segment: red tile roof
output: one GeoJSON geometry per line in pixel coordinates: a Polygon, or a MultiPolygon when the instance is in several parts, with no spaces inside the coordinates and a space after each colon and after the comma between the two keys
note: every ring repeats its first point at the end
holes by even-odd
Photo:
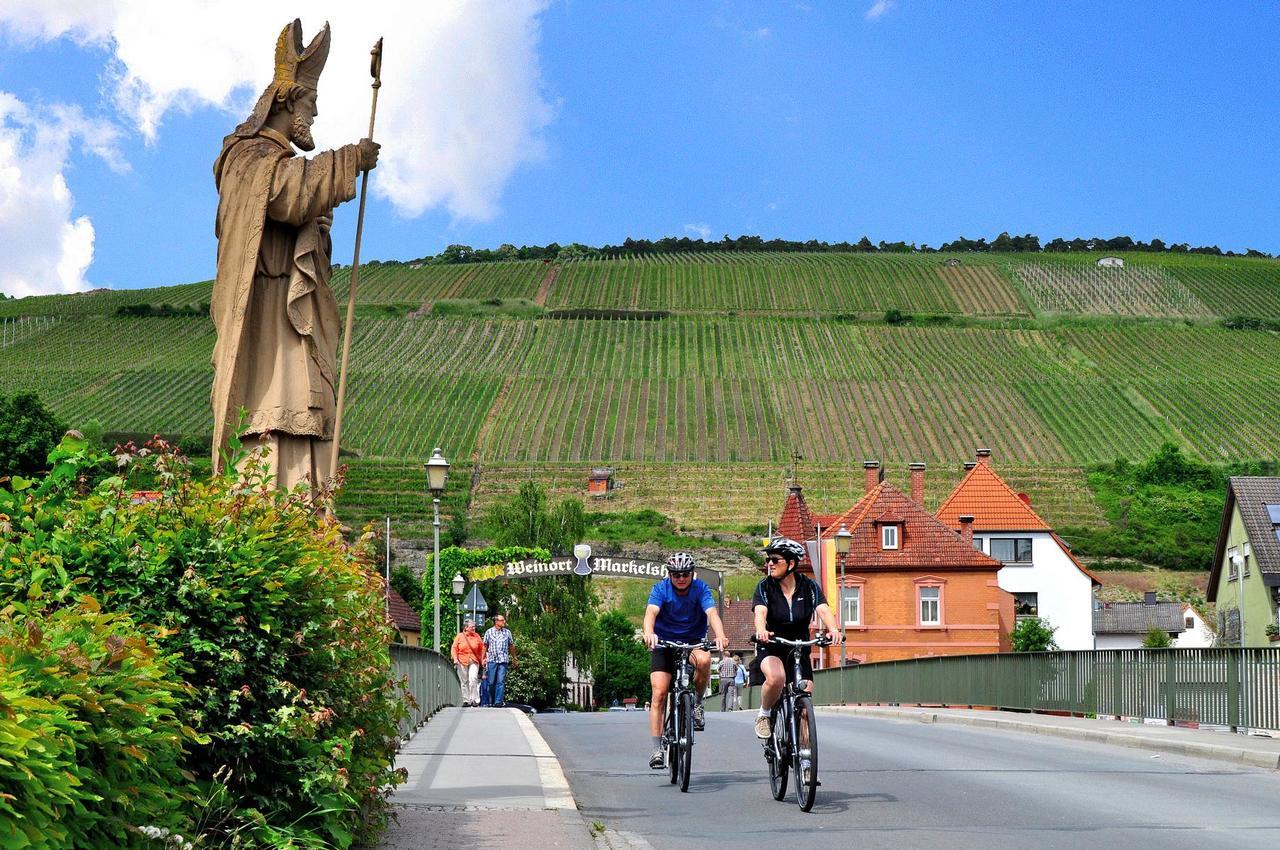
{"type": "Polygon", "coordinates": [[[386,586],[389,606],[388,604],[390,617],[397,628],[403,631],[421,632],[421,621],[418,615],[398,593],[392,587],[386,586]]]}
{"type": "Polygon", "coordinates": [[[924,567],[932,569],[963,568],[1001,569],[1002,564],[964,542],[959,533],[944,524],[900,490],[888,482],[881,482],[861,499],[858,504],[838,518],[832,529],[824,531],[824,539],[832,538],[842,523],[853,536],[847,566],[859,569],[894,569],[924,567]],[[884,523],[886,517],[902,525],[898,549],[886,550],[882,548],[878,523],[884,523]]]}
{"type": "Polygon", "coordinates": [[[977,464],[961,481],[938,509],[937,517],[951,528],[959,528],[958,516],[971,515],[975,517],[974,531],[1050,531],[1051,527],[1032,509],[1030,505],[999,476],[987,461],[977,464]]]}
{"type": "MultiPolygon", "coordinates": [[[[776,530],[777,534],[802,543],[813,539],[815,532],[815,519],[803,497],[802,487],[798,485],[791,485],[788,490],[782,513],[776,530]]],[[[813,573],[813,566],[807,554],[799,566],[802,570],[813,573]]]]}
{"type": "Polygon", "coordinates": [[[738,652],[755,650],[752,638],[754,627],[751,599],[727,601],[724,604],[723,623],[731,652],[738,652]]]}

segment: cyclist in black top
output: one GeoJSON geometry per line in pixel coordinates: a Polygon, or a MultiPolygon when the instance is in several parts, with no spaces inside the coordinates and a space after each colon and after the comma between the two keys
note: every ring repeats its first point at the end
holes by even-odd
{"type": "MultiPolygon", "coordinates": [[[[765,547],[767,576],[758,583],[753,599],[755,630],[759,673],[753,676],[752,684],[763,684],[760,708],[755,724],[756,735],[765,740],[770,736],[770,711],[783,689],[785,677],[784,661],[789,651],[786,647],[762,645],[775,635],[790,640],[808,640],[810,620],[816,615],[820,631],[824,627],[836,642],[843,641],[843,635],[821,589],[813,579],[796,571],[805,554],[804,547],[796,541],[776,536],[765,547]]],[[[807,652],[801,660],[803,674],[811,690],[812,662],[807,652]]]]}

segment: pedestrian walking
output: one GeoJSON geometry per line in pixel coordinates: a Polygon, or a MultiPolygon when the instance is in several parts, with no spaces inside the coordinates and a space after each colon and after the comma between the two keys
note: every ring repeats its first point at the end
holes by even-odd
{"type": "Polygon", "coordinates": [[[749,679],[749,673],[748,668],[742,663],[741,654],[734,655],[736,666],[734,680],[736,687],[736,701],[735,710],[741,707],[744,690],[749,679]]]}
{"type": "Polygon", "coordinates": [[[515,644],[514,638],[510,630],[506,628],[506,617],[500,614],[494,617],[494,625],[484,632],[483,641],[486,653],[486,680],[490,704],[496,707],[505,706],[505,683],[509,666],[513,657],[515,644]]]}
{"type": "Polygon", "coordinates": [[[485,666],[485,643],[476,630],[474,620],[469,618],[465,620],[463,630],[455,636],[450,651],[460,682],[464,707],[474,707],[480,704],[479,682],[480,672],[485,666]]]}
{"type": "Polygon", "coordinates": [[[722,712],[736,710],[738,689],[735,679],[738,664],[734,657],[725,650],[718,665],[718,671],[720,683],[722,702],[722,712]]]}

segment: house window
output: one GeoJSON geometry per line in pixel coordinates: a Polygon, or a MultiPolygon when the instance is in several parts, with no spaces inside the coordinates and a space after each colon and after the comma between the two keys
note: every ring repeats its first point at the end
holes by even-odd
{"type": "Polygon", "coordinates": [[[860,625],[860,587],[853,587],[841,589],[841,607],[844,626],[855,626],[860,625]]]}
{"type": "Polygon", "coordinates": [[[920,621],[921,625],[940,625],[940,603],[941,587],[919,587],[919,599],[920,621]]]}
{"type": "Polygon", "coordinates": [[[1268,513],[1270,521],[1273,525],[1280,525],[1280,505],[1272,504],[1266,504],[1265,507],[1268,513]]]}
{"type": "Polygon", "coordinates": [[[1004,563],[1011,563],[1028,564],[1032,562],[1032,538],[991,538],[990,556],[1004,563]]]}
{"type": "Polygon", "coordinates": [[[1015,602],[1015,622],[1031,618],[1038,618],[1038,593],[1034,592],[1022,592],[1013,594],[1015,602]]]}
{"type": "Polygon", "coordinates": [[[1234,547],[1227,549],[1228,577],[1228,581],[1234,581],[1238,579],[1238,566],[1237,564],[1238,550],[1234,547]]]}
{"type": "Polygon", "coordinates": [[[985,538],[975,537],[973,543],[976,550],[980,552],[985,552],[985,538]]]}
{"type": "Polygon", "coordinates": [[[1195,626],[1195,622],[1193,617],[1189,616],[1185,618],[1185,630],[1190,631],[1194,630],[1195,626]]]}
{"type": "Polygon", "coordinates": [[[1242,543],[1242,554],[1243,558],[1242,571],[1242,575],[1247,578],[1250,574],[1251,548],[1249,542],[1242,543]]]}
{"type": "Polygon", "coordinates": [[[887,524],[881,527],[882,537],[882,549],[898,549],[898,525],[887,524]]]}

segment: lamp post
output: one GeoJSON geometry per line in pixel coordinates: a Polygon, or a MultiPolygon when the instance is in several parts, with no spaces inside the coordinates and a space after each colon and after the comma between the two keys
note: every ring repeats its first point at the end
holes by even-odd
{"type": "Polygon", "coordinates": [[[452,581],[452,593],[455,598],[456,625],[455,634],[461,631],[460,617],[461,613],[461,598],[465,589],[465,580],[460,573],[456,573],[452,581]]]}
{"type": "Polygon", "coordinates": [[[449,466],[448,461],[442,456],[440,448],[436,447],[431,458],[424,465],[427,474],[428,488],[433,497],[434,518],[433,522],[434,536],[434,597],[434,640],[433,645],[436,652],[440,653],[440,524],[440,498],[445,488],[449,466]]]}
{"type": "Polygon", "coordinates": [[[851,549],[852,535],[844,524],[841,524],[839,531],[834,535],[836,552],[840,569],[840,584],[838,596],[838,616],[842,634],[846,639],[841,645],[840,682],[840,695],[841,703],[845,703],[845,693],[843,683],[843,673],[847,658],[847,647],[846,619],[844,608],[845,597],[844,593],[846,557],[851,549]]]}

